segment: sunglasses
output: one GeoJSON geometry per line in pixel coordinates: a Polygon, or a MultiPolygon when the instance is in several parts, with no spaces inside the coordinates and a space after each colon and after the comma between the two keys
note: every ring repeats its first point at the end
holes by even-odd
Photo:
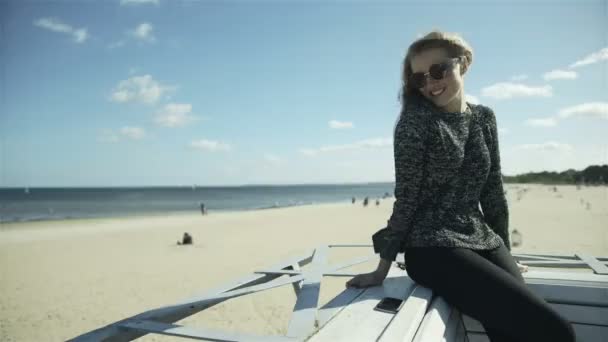
{"type": "Polygon", "coordinates": [[[436,80],[440,80],[444,78],[448,70],[452,70],[456,63],[462,62],[463,56],[460,57],[452,58],[442,63],[435,64],[431,65],[428,72],[424,73],[421,72],[413,73],[410,77],[409,81],[412,88],[421,88],[425,87],[427,79],[429,75],[436,80]]]}

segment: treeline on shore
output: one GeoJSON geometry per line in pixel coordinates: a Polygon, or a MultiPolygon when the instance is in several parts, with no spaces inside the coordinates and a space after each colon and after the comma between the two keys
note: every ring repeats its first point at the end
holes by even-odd
{"type": "Polygon", "coordinates": [[[529,183],[552,184],[568,184],[591,185],[602,185],[608,183],[608,165],[592,165],[581,171],[571,169],[561,172],[548,172],[546,171],[534,173],[527,173],[514,176],[507,176],[503,175],[503,181],[507,183],[529,183]]]}

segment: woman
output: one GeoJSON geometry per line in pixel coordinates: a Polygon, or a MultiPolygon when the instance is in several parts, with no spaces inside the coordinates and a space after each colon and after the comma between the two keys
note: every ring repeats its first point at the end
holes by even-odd
{"type": "Polygon", "coordinates": [[[374,248],[381,258],[378,268],[374,272],[358,275],[349,281],[345,286],[362,287],[380,285],[387,274],[392,261],[400,251],[404,251],[408,275],[416,282],[431,289],[460,311],[480,321],[492,341],[575,341],[574,332],[569,322],[560,317],[546,302],[527,287],[511,254],[508,230],[508,208],[502,183],[496,119],[492,110],[486,106],[469,104],[465,101],[463,76],[471,65],[473,54],[469,45],[457,35],[435,31],[416,41],[409,47],[403,66],[402,110],[394,135],[394,151],[396,180],[394,208],[387,227],[374,235],[374,248]]]}

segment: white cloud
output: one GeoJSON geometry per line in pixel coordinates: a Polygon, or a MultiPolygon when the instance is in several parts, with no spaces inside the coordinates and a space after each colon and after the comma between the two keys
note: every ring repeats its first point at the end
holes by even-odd
{"type": "Polygon", "coordinates": [[[125,45],[126,43],[127,42],[123,39],[109,44],[108,47],[109,49],[113,49],[121,47],[125,45]]]}
{"type": "Polygon", "coordinates": [[[472,95],[468,94],[466,94],[465,97],[465,101],[474,104],[478,104],[480,103],[478,98],[472,95]]]}
{"type": "Polygon", "coordinates": [[[229,151],[232,149],[230,145],[218,141],[214,141],[202,139],[201,140],[193,141],[191,142],[191,146],[192,148],[200,150],[209,152],[224,151],[229,151]]]}
{"type": "Polygon", "coordinates": [[[589,103],[585,103],[560,110],[559,115],[560,118],[583,117],[602,119],[608,119],[608,103],[604,102],[593,102],[589,103]]]}
{"type": "Polygon", "coordinates": [[[277,156],[269,153],[265,153],[263,157],[265,161],[271,164],[278,164],[281,162],[281,158],[280,158],[277,156]]]}
{"type": "Polygon", "coordinates": [[[98,139],[99,142],[110,143],[115,143],[120,141],[122,136],[123,137],[134,140],[140,140],[144,138],[146,134],[144,129],[137,127],[124,126],[117,131],[119,132],[109,129],[101,130],[98,139]]]}
{"type": "Polygon", "coordinates": [[[107,129],[103,129],[105,130],[101,130],[98,139],[99,142],[108,143],[114,143],[119,141],[119,136],[113,132],[114,131],[107,129]]]}
{"type": "Polygon", "coordinates": [[[118,86],[113,89],[110,99],[112,101],[121,103],[132,102],[138,102],[150,105],[155,104],[166,91],[170,90],[170,88],[163,85],[153,79],[151,75],[147,74],[142,76],[135,76],[119,82],[118,86]]]}
{"type": "Polygon", "coordinates": [[[191,115],[192,105],[188,104],[171,103],[166,105],[157,115],[155,121],[159,125],[167,127],[177,127],[186,125],[196,120],[195,116],[191,115]]]}
{"type": "Polygon", "coordinates": [[[335,129],[350,129],[354,128],[354,126],[352,122],[343,122],[335,120],[331,120],[328,124],[330,128],[335,129]]]}
{"type": "Polygon", "coordinates": [[[153,31],[154,29],[152,25],[148,23],[142,23],[139,25],[133,30],[129,32],[129,35],[133,37],[137,40],[149,43],[151,43],[155,42],[156,38],[154,36],[153,31]]]}
{"type": "Polygon", "coordinates": [[[121,0],[120,3],[120,5],[135,5],[148,4],[159,5],[160,1],[158,0],[121,0]]]}
{"type": "Polygon", "coordinates": [[[145,137],[145,133],[144,129],[137,127],[133,127],[125,126],[120,129],[120,133],[124,136],[130,139],[135,140],[140,140],[144,138],[145,137]]]}
{"type": "Polygon", "coordinates": [[[598,51],[590,54],[582,59],[577,61],[569,66],[570,68],[574,68],[583,66],[600,62],[601,61],[608,60],[608,47],[605,47],[598,51]]]}
{"type": "Polygon", "coordinates": [[[528,75],[524,74],[519,74],[521,75],[516,75],[512,77],[511,76],[511,81],[517,82],[525,80],[528,78],[528,75]]]}
{"type": "Polygon", "coordinates": [[[503,82],[486,87],[482,89],[482,96],[489,97],[496,99],[509,99],[519,97],[552,97],[552,87],[548,85],[535,87],[517,83],[503,82]]]}
{"type": "Polygon", "coordinates": [[[300,153],[301,153],[307,156],[316,156],[318,153],[318,151],[314,149],[306,148],[302,149],[300,149],[300,153]]]}
{"type": "Polygon", "coordinates": [[[88,37],[87,28],[74,28],[71,26],[62,22],[56,18],[42,18],[34,21],[34,25],[51,31],[71,35],[76,43],[82,43],[86,41],[88,37]]]}
{"type": "Polygon", "coordinates": [[[573,147],[571,145],[557,142],[553,141],[543,143],[539,144],[524,144],[516,146],[516,149],[522,150],[537,151],[550,151],[565,152],[569,152],[573,151],[573,147]]]}
{"type": "Polygon", "coordinates": [[[529,126],[538,127],[555,127],[557,124],[557,120],[554,118],[543,118],[541,119],[533,118],[525,121],[525,125],[529,126]]]}
{"type": "Polygon", "coordinates": [[[556,69],[546,73],[543,75],[543,79],[547,81],[554,80],[572,80],[577,78],[578,74],[574,71],[569,71],[556,69]]]}
{"type": "Polygon", "coordinates": [[[315,149],[305,148],[300,150],[301,153],[308,156],[315,156],[321,153],[326,153],[331,152],[355,150],[384,148],[393,146],[392,139],[388,138],[373,138],[359,141],[354,143],[341,145],[331,145],[323,146],[319,148],[315,149]]]}

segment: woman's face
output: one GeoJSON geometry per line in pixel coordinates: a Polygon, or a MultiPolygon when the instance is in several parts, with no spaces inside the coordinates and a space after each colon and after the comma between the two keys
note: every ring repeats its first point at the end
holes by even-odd
{"type": "MultiPolygon", "coordinates": [[[[422,88],[417,88],[423,96],[431,101],[438,107],[450,110],[458,111],[464,98],[463,93],[463,79],[460,72],[462,66],[461,63],[455,63],[452,69],[448,68],[444,78],[439,81],[428,75],[426,79],[426,85],[422,88]]],[[[412,73],[420,72],[427,73],[432,65],[445,62],[450,59],[446,51],[441,48],[434,48],[423,51],[416,55],[411,60],[412,73]]]]}

